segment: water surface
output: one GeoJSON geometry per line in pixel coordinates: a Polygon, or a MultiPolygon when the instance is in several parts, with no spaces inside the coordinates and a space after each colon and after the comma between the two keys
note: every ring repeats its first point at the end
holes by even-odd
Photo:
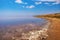
{"type": "Polygon", "coordinates": [[[22,18],[10,19],[4,19],[0,20],[0,27],[3,26],[11,25],[9,26],[13,25],[17,25],[20,24],[18,25],[25,24],[30,24],[28,23],[32,24],[30,23],[37,24],[41,25],[46,23],[48,21],[45,19],[41,18],[29,17],[20,17],[22,18]]]}
{"type": "MultiPolygon", "coordinates": [[[[29,17],[22,17],[20,18],[14,18],[8,19],[10,18],[6,19],[2,19],[4,18],[0,19],[0,40],[18,40],[16,39],[20,40],[28,40],[26,39],[31,37],[31,35],[34,35],[35,38],[35,35],[29,32],[31,32],[31,31],[36,34],[35,31],[39,31],[43,29],[42,28],[46,27],[44,26],[47,25],[47,20],[42,18],[29,17]],[[28,37],[26,38],[24,39],[24,37],[28,37]]],[[[37,34],[38,34],[38,33],[37,32],[37,34]]],[[[39,37],[39,39],[40,39],[40,38],[39,37]]]]}

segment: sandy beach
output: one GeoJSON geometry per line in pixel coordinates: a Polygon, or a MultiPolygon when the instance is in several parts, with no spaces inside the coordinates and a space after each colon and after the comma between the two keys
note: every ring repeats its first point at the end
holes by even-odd
{"type": "Polygon", "coordinates": [[[60,19],[56,18],[44,18],[47,19],[51,22],[51,24],[48,30],[48,35],[49,35],[47,39],[48,40],[60,40],[60,19]]]}

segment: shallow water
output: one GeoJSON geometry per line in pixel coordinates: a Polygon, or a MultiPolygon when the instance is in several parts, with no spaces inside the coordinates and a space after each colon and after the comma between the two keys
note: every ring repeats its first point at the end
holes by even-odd
{"type": "MultiPolygon", "coordinates": [[[[48,21],[46,19],[40,18],[28,17],[24,17],[22,18],[10,19],[1,19],[0,22],[0,40],[18,40],[16,39],[21,40],[26,40],[31,37],[33,36],[31,35],[33,35],[35,40],[36,37],[34,36],[37,36],[38,34],[38,38],[39,36],[38,30],[39,31],[43,28],[45,27],[45,24],[46,26],[48,21]],[[31,33],[32,31],[33,33],[34,34],[31,33]],[[35,33],[36,35],[34,35],[35,33]],[[36,32],[37,32],[37,33],[36,34],[36,32]],[[27,38],[24,38],[25,37],[27,38]]],[[[40,38],[36,39],[38,40],[39,39],[40,40],[40,38]]],[[[32,38],[30,39],[34,40],[32,38]]],[[[45,36],[45,35],[44,34],[44,36],[45,36]]]]}
{"type": "Polygon", "coordinates": [[[28,17],[20,17],[22,18],[10,19],[4,19],[0,20],[0,26],[4,26],[11,25],[18,25],[19,23],[19,25],[23,24],[27,24],[32,23],[41,25],[47,22],[47,20],[45,19],[40,18],[28,17]]]}

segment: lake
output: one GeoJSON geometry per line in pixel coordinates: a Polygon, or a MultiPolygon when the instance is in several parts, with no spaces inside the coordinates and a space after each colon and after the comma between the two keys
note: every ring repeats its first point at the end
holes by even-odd
{"type": "Polygon", "coordinates": [[[45,24],[46,26],[48,21],[45,19],[41,18],[29,17],[20,17],[22,18],[17,18],[13,19],[15,18],[11,19],[0,19],[0,40],[18,40],[16,39],[21,40],[28,40],[23,38],[28,36],[30,38],[31,35],[33,35],[29,32],[31,31],[35,31],[33,32],[40,30],[45,27],[45,24]]]}
{"type": "Polygon", "coordinates": [[[0,26],[4,26],[11,25],[17,25],[20,24],[18,25],[25,24],[32,23],[42,25],[42,24],[46,24],[47,20],[42,18],[29,17],[20,17],[22,18],[10,19],[4,19],[0,20],[0,26]]]}

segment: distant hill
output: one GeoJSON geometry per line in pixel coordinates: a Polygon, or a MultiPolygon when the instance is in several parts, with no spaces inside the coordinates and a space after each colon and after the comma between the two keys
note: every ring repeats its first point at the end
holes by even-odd
{"type": "Polygon", "coordinates": [[[55,14],[51,14],[41,15],[34,16],[36,17],[40,17],[38,18],[43,17],[47,17],[56,18],[60,18],[60,13],[53,13],[55,14]]]}

